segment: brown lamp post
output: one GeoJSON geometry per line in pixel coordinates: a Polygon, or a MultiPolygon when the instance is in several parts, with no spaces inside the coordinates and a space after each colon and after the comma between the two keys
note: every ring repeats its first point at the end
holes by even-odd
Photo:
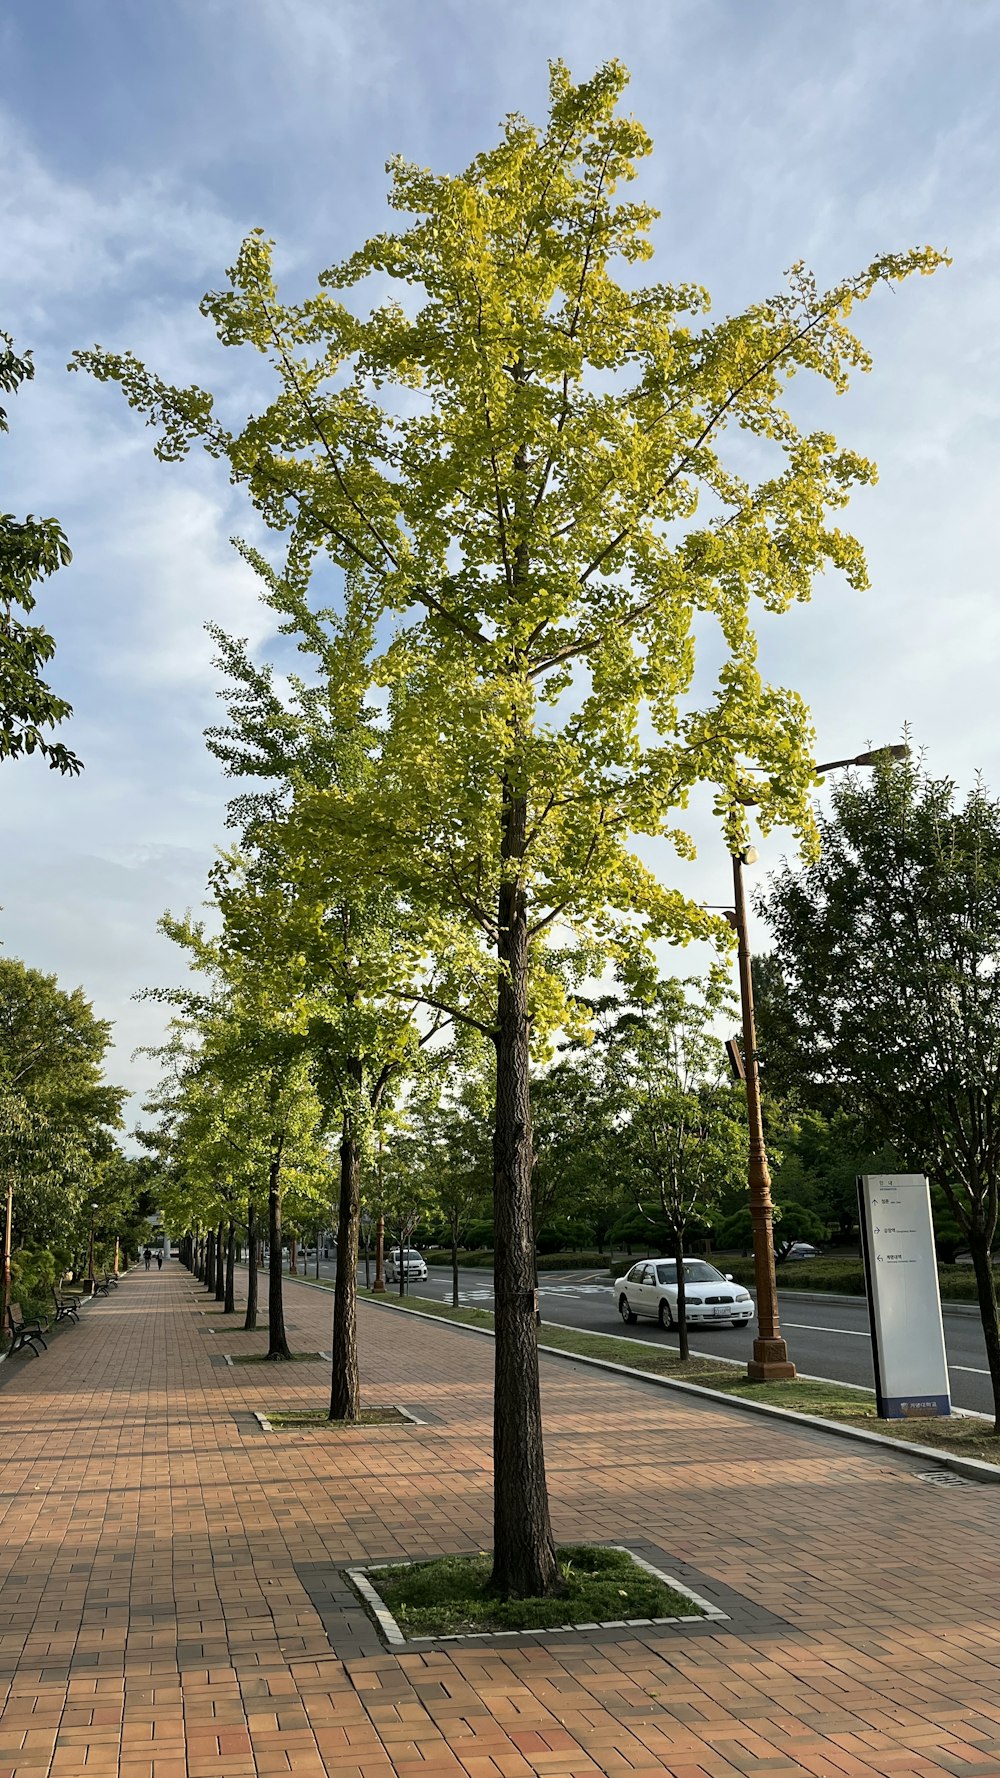
{"type": "Polygon", "coordinates": [[[0,1351],[7,1338],[7,1312],[10,1300],[11,1285],[12,1232],[13,1184],[13,1171],[8,1173],[5,1201],[2,1260],[2,1279],[0,1279],[0,1351]]]}
{"type": "Polygon", "coordinates": [[[93,1296],[95,1288],[94,1253],[95,1237],[95,1216],[98,1208],[97,1204],[91,1204],[91,1212],[88,1255],[88,1263],[87,1294],[93,1296]]]}
{"type": "MultiPolygon", "coordinates": [[[[761,1382],[793,1378],[796,1373],[780,1330],[773,1234],[773,1206],[762,1119],[753,999],[751,959],[743,875],[744,866],[756,862],[756,850],[749,846],[733,856],[734,909],[726,911],[737,936],[743,1035],[743,1057],[749,1130],[748,1190],[752,1230],[758,1328],[747,1370],[749,1380],[761,1382]]],[[[881,758],[904,758],[910,749],[903,743],[816,766],[817,776],[838,768],[872,766],[881,758]]],[[[751,805],[753,798],[740,799],[751,805]]]]}
{"type": "Polygon", "coordinates": [[[373,1288],[373,1293],[385,1294],[386,1289],[384,1278],[384,1218],[381,1212],[377,1220],[376,1241],[376,1274],[373,1288]]]}

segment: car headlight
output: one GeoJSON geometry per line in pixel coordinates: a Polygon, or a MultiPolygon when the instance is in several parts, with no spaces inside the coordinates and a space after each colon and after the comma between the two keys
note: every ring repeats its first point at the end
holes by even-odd
{"type": "Polygon", "coordinates": [[[748,1291],[744,1290],[739,1293],[736,1300],[741,1303],[745,1303],[752,1300],[748,1291]]]}
{"type": "Polygon", "coordinates": [[[703,1298],[699,1296],[687,1296],[686,1301],[688,1306],[702,1306],[703,1302],[703,1298]]]}

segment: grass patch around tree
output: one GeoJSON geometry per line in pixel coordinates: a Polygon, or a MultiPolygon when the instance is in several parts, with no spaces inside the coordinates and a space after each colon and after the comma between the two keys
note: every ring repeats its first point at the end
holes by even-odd
{"type": "Polygon", "coordinates": [[[333,1419],[323,1410],[261,1410],[272,1427],[277,1430],[289,1429],[302,1430],[350,1430],[359,1426],[384,1425],[412,1425],[411,1418],[395,1406],[361,1408],[356,1420],[333,1419]]]}
{"type": "Polygon", "coordinates": [[[557,1598],[500,1600],[488,1592],[493,1559],[488,1553],[373,1569],[367,1576],[406,1636],[416,1638],[505,1630],[525,1630],[705,1615],[693,1601],[641,1568],[626,1551],[598,1546],[565,1546],[557,1551],[565,1589],[557,1598]]]}
{"type": "Polygon", "coordinates": [[[325,1356],[322,1352],[306,1352],[302,1353],[292,1353],[289,1358],[272,1358],[268,1353],[241,1354],[232,1356],[231,1361],[233,1365],[251,1365],[273,1363],[296,1362],[312,1362],[323,1360],[325,1356]]]}

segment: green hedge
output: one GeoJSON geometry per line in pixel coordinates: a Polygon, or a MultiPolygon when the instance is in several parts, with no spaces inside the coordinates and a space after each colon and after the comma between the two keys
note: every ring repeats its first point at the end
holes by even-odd
{"type": "MultiPolygon", "coordinates": [[[[844,1257],[806,1261],[787,1261],[777,1266],[778,1289],[796,1289],[859,1296],[865,1296],[865,1276],[861,1260],[844,1257]]],[[[975,1276],[971,1266],[939,1264],[938,1273],[942,1300],[976,1303],[977,1299],[975,1276]]],[[[717,1257],[714,1261],[723,1272],[729,1272],[737,1282],[747,1285],[754,1283],[754,1269],[752,1259],[717,1257]]]]}
{"type": "MultiPolygon", "coordinates": [[[[538,1270],[543,1273],[552,1270],[580,1270],[589,1269],[605,1271],[608,1267],[608,1255],[595,1253],[558,1253],[538,1256],[538,1270]]],[[[461,1267],[492,1269],[494,1262],[494,1251],[480,1250],[468,1251],[460,1250],[457,1258],[461,1267]]],[[[452,1260],[451,1249],[433,1249],[422,1254],[428,1265],[450,1267],[452,1260]]]]}

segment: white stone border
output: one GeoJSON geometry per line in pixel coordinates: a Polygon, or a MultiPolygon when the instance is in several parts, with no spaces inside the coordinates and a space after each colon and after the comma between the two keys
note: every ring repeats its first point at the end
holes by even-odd
{"type": "MultiPolygon", "coordinates": [[[[403,1421],[415,1425],[425,1425],[429,1423],[406,1408],[397,1404],[382,1404],[381,1406],[367,1411],[375,1412],[390,1411],[402,1417],[403,1421]]],[[[253,1416],[259,1423],[262,1430],[269,1433],[293,1432],[297,1430],[307,1430],[305,1426],[275,1426],[262,1411],[252,1410],[253,1416]]],[[[380,1423],[359,1421],[352,1430],[370,1430],[380,1423]]],[[[322,1430],[324,1422],[316,1423],[315,1430],[322,1430]]],[[[399,1422],[382,1422],[388,1426],[399,1422]]]]}
{"type": "Polygon", "coordinates": [[[415,1566],[419,1564],[395,1561],[345,1567],[345,1576],[369,1607],[390,1649],[405,1649],[418,1642],[489,1641],[498,1638],[535,1638],[568,1633],[579,1633],[611,1629],[659,1627],[671,1625],[730,1622],[729,1615],[679,1580],[654,1566],[627,1546],[615,1544],[597,1545],[626,1553],[637,1566],[699,1607],[696,1613],[679,1616],[577,1623],[522,1630],[492,1630],[431,1636],[424,1633],[407,1637],[368,1577],[389,1568],[415,1566]]]}

